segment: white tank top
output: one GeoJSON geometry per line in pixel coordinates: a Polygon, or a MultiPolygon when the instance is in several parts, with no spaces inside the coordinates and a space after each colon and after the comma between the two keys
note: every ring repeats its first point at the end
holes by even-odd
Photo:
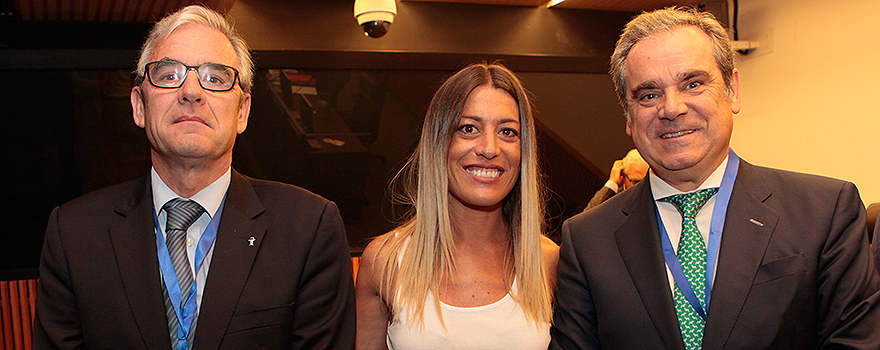
{"type": "Polygon", "coordinates": [[[543,321],[536,325],[533,320],[527,319],[523,311],[509,293],[500,300],[487,305],[475,307],[456,307],[440,302],[446,329],[441,325],[434,302],[433,296],[430,292],[427,297],[424,312],[424,329],[416,321],[410,326],[406,310],[398,310],[389,326],[386,341],[389,350],[426,349],[478,349],[482,350],[501,349],[547,349],[550,341],[550,324],[543,321]]]}

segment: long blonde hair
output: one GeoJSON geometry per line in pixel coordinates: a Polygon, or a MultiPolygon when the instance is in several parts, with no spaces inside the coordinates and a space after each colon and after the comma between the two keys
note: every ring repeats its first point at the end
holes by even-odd
{"type": "MultiPolygon", "coordinates": [[[[437,293],[442,278],[451,276],[455,267],[454,246],[448,202],[447,155],[453,132],[457,126],[468,97],[475,88],[486,85],[506,91],[518,104],[520,121],[521,159],[519,179],[504,201],[502,211],[511,236],[505,264],[505,281],[517,280],[516,293],[511,294],[529,318],[537,324],[542,321],[549,322],[552,317],[551,306],[552,291],[548,283],[548,272],[542,258],[541,241],[544,219],[543,186],[539,178],[534,120],[528,94],[515,74],[500,64],[477,63],[464,68],[447,79],[436,92],[428,108],[418,147],[404,167],[392,183],[403,182],[404,191],[395,193],[396,198],[411,205],[406,222],[391,232],[381,237],[380,249],[389,251],[376,262],[379,268],[380,294],[392,312],[409,312],[409,319],[424,324],[424,307],[428,293],[437,293]]],[[[435,306],[440,314],[439,298],[435,298],[435,306]]]]}

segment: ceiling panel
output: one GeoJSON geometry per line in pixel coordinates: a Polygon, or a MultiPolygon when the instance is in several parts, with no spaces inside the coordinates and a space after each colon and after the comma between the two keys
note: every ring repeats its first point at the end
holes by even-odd
{"type": "Polygon", "coordinates": [[[699,0],[567,0],[553,7],[555,8],[570,8],[583,9],[606,10],[626,11],[637,12],[667,7],[677,5],[691,5],[699,2],[699,0]]]}
{"type": "Polygon", "coordinates": [[[145,23],[154,22],[177,9],[187,5],[196,3],[205,5],[222,13],[227,13],[234,4],[235,0],[140,0],[13,0],[15,10],[20,20],[27,21],[61,21],[134,22],[145,23]]]}
{"type": "Polygon", "coordinates": [[[401,0],[410,2],[414,1],[423,2],[433,2],[456,3],[484,4],[501,5],[524,6],[536,6],[545,5],[548,0],[401,0]]]}
{"type": "MultiPolygon", "coordinates": [[[[637,12],[645,10],[649,10],[677,5],[693,5],[701,0],[567,0],[554,6],[554,8],[565,8],[582,9],[605,10],[624,11],[637,12]]],[[[451,3],[490,4],[497,5],[532,6],[543,6],[547,4],[549,0],[400,0],[404,1],[438,2],[451,3]]]]}
{"type": "MultiPolygon", "coordinates": [[[[237,0],[41,0],[11,0],[18,19],[25,21],[82,21],[144,23],[153,22],[181,7],[195,3],[203,4],[226,14],[237,0]]],[[[689,5],[699,2],[699,0],[567,0],[553,7],[561,8],[626,11],[635,12],[677,5],[689,5]]],[[[428,2],[459,3],[522,6],[545,6],[549,0],[398,0],[410,2],[428,2]]]]}

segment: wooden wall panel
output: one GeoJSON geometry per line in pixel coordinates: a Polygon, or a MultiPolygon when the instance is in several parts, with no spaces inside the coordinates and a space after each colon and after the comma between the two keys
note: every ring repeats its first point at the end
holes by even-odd
{"type": "Polygon", "coordinates": [[[0,333],[0,342],[6,350],[32,350],[32,328],[33,324],[36,288],[37,279],[25,280],[0,281],[0,325],[3,329],[0,333]]]}

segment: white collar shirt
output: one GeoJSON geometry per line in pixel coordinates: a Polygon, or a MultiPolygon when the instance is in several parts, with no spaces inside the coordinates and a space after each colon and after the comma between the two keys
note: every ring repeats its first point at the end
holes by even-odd
{"type": "MultiPolygon", "coordinates": [[[[682,219],[681,215],[674,205],[668,202],[657,200],[673,195],[686,193],[676,189],[657,176],[651,171],[649,177],[652,193],[664,226],[666,230],[673,248],[677,254],[682,228],[682,219]]],[[[696,222],[704,243],[708,246],[712,215],[717,197],[717,195],[709,199],[696,216],[696,222]]],[[[693,192],[705,189],[720,187],[729,158],[725,157],[723,161],[703,183],[696,189],[689,192],[693,192]]],[[[673,276],[668,266],[666,266],[667,275],[671,289],[674,295],[675,289],[675,284],[673,276]]],[[[714,272],[717,271],[717,254],[716,257],[716,263],[712,276],[716,275],[714,272]]]]}
{"type": "MultiPolygon", "coordinates": [[[[195,255],[199,240],[220,206],[226,195],[231,179],[231,167],[216,180],[190,198],[184,198],[178,195],[166,185],[155,170],[151,168],[151,180],[153,199],[153,203],[163,235],[165,234],[165,226],[167,222],[167,213],[161,209],[167,202],[175,198],[191,199],[203,207],[206,211],[187,229],[186,246],[187,256],[191,269],[195,269],[195,255]]],[[[214,245],[212,244],[205,257],[200,269],[195,274],[196,294],[196,314],[200,310],[201,302],[206,280],[214,249],[214,245]]]]}

